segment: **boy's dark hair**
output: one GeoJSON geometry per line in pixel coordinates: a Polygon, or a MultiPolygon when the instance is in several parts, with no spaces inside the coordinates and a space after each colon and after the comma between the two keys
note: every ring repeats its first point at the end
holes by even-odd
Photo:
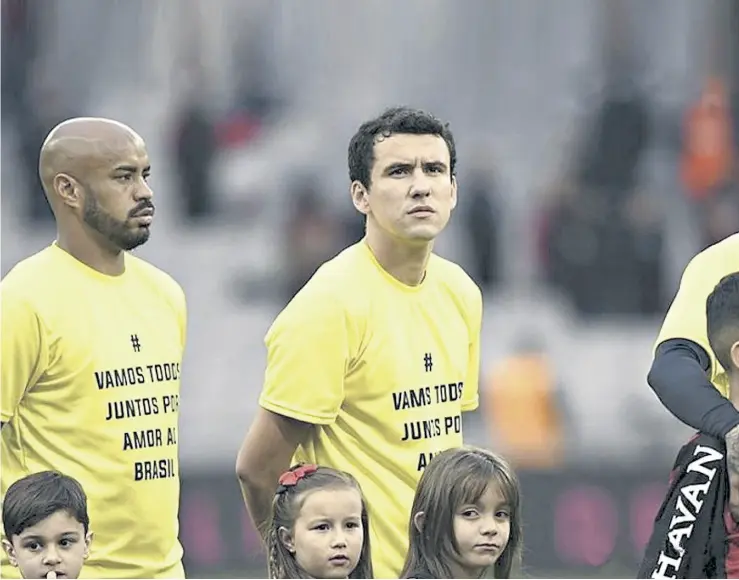
{"type": "Polygon", "coordinates": [[[371,173],[374,160],[374,146],[378,137],[386,138],[396,134],[436,135],[444,139],[447,145],[450,156],[450,176],[455,175],[457,157],[454,138],[448,124],[441,121],[429,113],[421,110],[401,106],[387,109],[378,117],[369,120],[363,123],[351,139],[348,148],[348,161],[349,177],[351,182],[358,181],[369,189],[371,182],[371,173]]]}
{"type": "Polygon", "coordinates": [[[85,534],[88,532],[89,520],[86,495],[81,485],[75,479],[55,471],[43,471],[23,478],[15,482],[9,487],[3,500],[2,515],[5,536],[10,542],[12,537],[35,525],[59,511],[64,511],[83,525],[85,534]]]}
{"type": "Polygon", "coordinates": [[[708,297],[706,303],[707,333],[710,346],[722,367],[728,372],[736,371],[731,359],[731,351],[732,345],[739,341],[739,271],[723,277],[708,297]]]}

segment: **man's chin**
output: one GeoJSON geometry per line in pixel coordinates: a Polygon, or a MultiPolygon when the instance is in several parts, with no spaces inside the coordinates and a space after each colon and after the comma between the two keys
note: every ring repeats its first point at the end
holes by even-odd
{"type": "Polygon", "coordinates": [[[424,243],[428,243],[433,241],[438,236],[440,232],[439,228],[436,227],[430,226],[417,227],[407,232],[405,237],[409,242],[424,243]]]}
{"type": "Polygon", "coordinates": [[[121,243],[117,244],[122,250],[127,251],[131,251],[139,247],[147,242],[150,236],[150,234],[147,227],[144,235],[143,233],[135,238],[131,238],[121,241],[121,243]]]}

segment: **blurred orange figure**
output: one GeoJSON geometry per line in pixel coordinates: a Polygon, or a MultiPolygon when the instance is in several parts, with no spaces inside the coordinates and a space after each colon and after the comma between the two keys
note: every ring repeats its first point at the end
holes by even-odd
{"type": "Polygon", "coordinates": [[[491,372],[484,386],[483,410],[491,433],[493,446],[518,468],[549,469],[560,467],[563,459],[563,409],[557,393],[555,373],[545,353],[534,342],[523,343],[491,372]]]}
{"type": "Polygon", "coordinates": [[[726,86],[721,78],[708,78],[700,99],[686,111],[684,130],[684,142],[680,169],[682,180],[690,197],[697,201],[708,197],[729,178],[732,168],[733,144],[731,125],[731,117],[726,86]]]}

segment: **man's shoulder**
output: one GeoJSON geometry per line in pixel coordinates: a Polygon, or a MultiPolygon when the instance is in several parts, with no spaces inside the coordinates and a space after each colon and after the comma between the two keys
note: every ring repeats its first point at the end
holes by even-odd
{"type": "Polygon", "coordinates": [[[127,263],[128,273],[138,278],[144,283],[155,286],[160,292],[173,298],[178,299],[184,298],[184,292],[180,284],[169,274],[160,268],[141,258],[129,253],[127,256],[127,263]]]}
{"type": "Polygon", "coordinates": [[[432,253],[431,260],[431,266],[436,270],[437,274],[436,279],[454,292],[471,299],[476,299],[481,295],[481,291],[478,285],[460,265],[450,260],[441,257],[432,253]]]}
{"type": "Polygon", "coordinates": [[[699,253],[690,261],[688,268],[697,268],[695,267],[708,268],[714,267],[728,270],[726,274],[735,271],[739,268],[739,233],[730,236],[710,246],[699,253]]]}
{"type": "Polygon", "coordinates": [[[362,248],[357,244],[347,248],[320,266],[299,293],[308,296],[313,299],[323,299],[336,301],[338,305],[344,305],[357,295],[356,289],[363,285],[367,271],[367,260],[362,248]]]}
{"type": "Polygon", "coordinates": [[[344,317],[356,319],[357,316],[367,311],[367,293],[362,291],[364,287],[362,281],[366,279],[361,253],[356,246],[351,246],[320,266],[312,276],[283,309],[278,316],[273,326],[298,325],[310,324],[319,320],[326,322],[344,317]]]}
{"type": "Polygon", "coordinates": [[[5,275],[0,283],[0,287],[4,300],[22,300],[28,303],[35,303],[39,297],[49,295],[49,281],[53,276],[54,267],[57,261],[51,246],[50,246],[20,261],[5,275]]]}
{"type": "Polygon", "coordinates": [[[739,233],[735,233],[722,240],[711,246],[708,249],[720,247],[727,251],[736,251],[739,247],[739,233]]]}
{"type": "Polygon", "coordinates": [[[49,246],[15,264],[3,278],[2,283],[4,288],[10,288],[25,284],[32,281],[42,279],[48,280],[49,273],[48,269],[55,261],[51,246],[49,246]]]}

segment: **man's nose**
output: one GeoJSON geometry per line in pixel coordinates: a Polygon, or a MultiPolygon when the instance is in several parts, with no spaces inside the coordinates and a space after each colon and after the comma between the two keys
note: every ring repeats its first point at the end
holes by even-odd
{"type": "Polygon", "coordinates": [[[141,179],[138,187],[137,187],[135,196],[137,200],[146,199],[151,199],[153,196],[153,192],[151,188],[147,182],[143,179],[141,179]]]}
{"type": "Polygon", "coordinates": [[[431,194],[431,181],[427,175],[420,169],[416,169],[413,175],[413,179],[410,188],[410,195],[414,198],[425,197],[431,194]]]}

